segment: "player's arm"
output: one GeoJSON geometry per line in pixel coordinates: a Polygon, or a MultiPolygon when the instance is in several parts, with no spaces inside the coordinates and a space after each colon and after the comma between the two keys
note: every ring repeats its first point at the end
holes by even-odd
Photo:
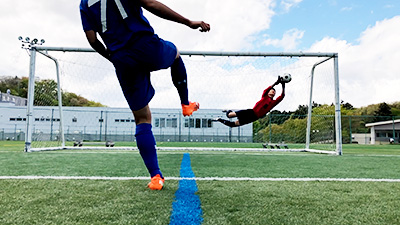
{"type": "Polygon", "coordinates": [[[110,57],[110,54],[108,50],[106,48],[97,38],[97,34],[95,31],[91,30],[87,31],[85,31],[86,36],[89,43],[94,50],[107,59],[111,58],[110,57]]]}
{"type": "Polygon", "coordinates": [[[268,95],[269,91],[271,90],[273,86],[270,86],[264,90],[262,96],[262,98],[268,95]]]}
{"type": "Polygon", "coordinates": [[[168,7],[162,3],[157,1],[158,0],[139,0],[142,7],[144,8],[155,15],[162,18],[186,25],[191,28],[194,29],[200,28],[201,33],[202,32],[206,32],[210,30],[210,25],[202,21],[192,21],[184,17],[168,7]]]}
{"type": "Polygon", "coordinates": [[[278,98],[276,100],[276,104],[280,103],[283,99],[285,96],[285,83],[283,82],[281,82],[282,88],[282,92],[280,96],[278,96],[278,98]]]}
{"type": "Polygon", "coordinates": [[[278,84],[281,83],[281,78],[279,75],[277,81],[266,89],[264,91],[262,95],[262,97],[264,97],[268,95],[268,93],[270,90],[271,89],[278,84]]]}
{"type": "Polygon", "coordinates": [[[273,87],[279,84],[279,83],[283,84],[282,79],[282,77],[278,76],[278,77],[277,81],[271,86],[273,87]]]}

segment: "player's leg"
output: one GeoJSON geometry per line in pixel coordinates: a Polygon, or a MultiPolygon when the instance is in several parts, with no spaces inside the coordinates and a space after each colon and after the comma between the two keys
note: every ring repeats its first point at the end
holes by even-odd
{"type": "Polygon", "coordinates": [[[189,116],[195,111],[197,111],[199,107],[199,103],[195,102],[189,102],[188,96],[187,75],[185,66],[183,61],[179,54],[179,52],[177,52],[176,58],[174,62],[171,66],[171,75],[173,83],[177,90],[180,97],[182,107],[182,111],[184,116],[189,116]]]}
{"type": "Polygon", "coordinates": [[[139,110],[133,112],[135,118],[136,124],[136,133],[135,135],[138,149],[143,160],[152,178],[150,183],[148,185],[150,189],[156,190],[160,190],[163,188],[164,180],[158,164],[158,161],[156,149],[156,142],[152,131],[151,118],[151,113],[148,105],[143,108],[139,110]]]}
{"type": "Polygon", "coordinates": [[[237,117],[236,112],[232,110],[224,110],[221,112],[225,112],[227,117],[230,118],[232,118],[237,117]]]}
{"type": "Polygon", "coordinates": [[[142,62],[145,65],[147,65],[150,71],[154,71],[171,67],[171,75],[173,82],[174,86],[176,87],[181,101],[183,113],[184,116],[189,116],[195,111],[199,108],[199,104],[195,102],[190,102],[188,99],[187,76],[186,69],[184,64],[175,45],[168,41],[163,40],[156,35],[149,36],[143,37],[135,44],[135,48],[139,48],[141,54],[138,60],[142,62]]]}
{"type": "Polygon", "coordinates": [[[220,122],[225,125],[231,127],[235,127],[240,126],[239,121],[231,121],[220,118],[216,118],[218,119],[214,119],[213,121],[217,121],[220,122]]]}
{"type": "Polygon", "coordinates": [[[151,113],[148,105],[143,108],[139,110],[133,112],[135,118],[136,126],[136,132],[135,134],[138,148],[146,166],[151,176],[152,177],[158,174],[162,177],[162,175],[158,165],[156,150],[156,142],[154,136],[152,132],[151,117],[151,113]]]}
{"type": "Polygon", "coordinates": [[[187,80],[187,75],[185,66],[183,61],[179,54],[177,52],[177,56],[174,62],[171,66],[171,75],[173,83],[177,90],[180,97],[181,103],[181,104],[185,105],[189,105],[188,95],[187,80]]]}
{"type": "Polygon", "coordinates": [[[117,76],[121,86],[122,90],[131,110],[132,110],[135,118],[136,126],[136,133],[135,133],[137,145],[141,156],[152,178],[151,185],[154,181],[155,185],[149,186],[151,189],[160,190],[163,186],[163,177],[158,165],[158,163],[155,138],[152,132],[151,119],[151,113],[148,104],[154,95],[154,89],[151,84],[150,76],[150,72],[140,66],[143,65],[135,59],[130,50],[121,50],[113,55],[112,61],[116,69],[117,76]]]}
{"type": "Polygon", "coordinates": [[[240,126],[248,124],[253,122],[257,120],[258,118],[255,114],[253,109],[248,109],[244,110],[240,110],[235,112],[235,114],[237,117],[238,118],[237,123],[240,126]]]}

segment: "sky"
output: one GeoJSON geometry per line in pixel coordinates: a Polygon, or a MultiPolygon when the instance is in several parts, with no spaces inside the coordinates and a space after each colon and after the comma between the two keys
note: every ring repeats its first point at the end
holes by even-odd
{"type": "MultiPolygon", "coordinates": [[[[266,52],[336,52],[339,56],[340,99],[356,107],[360,107],[383,102],[392,103],[400,100],[400,2],[395,0],[239,0],[159,0],[174,10],[191,20],[203,20],[211,25],[211,32],[201,33],[181,25],[161,19],[147,12],[145,14],[159,36],[174,43],[180,50],[209,51],[266,52]]],[[[0,50],[0,76],[27,76],[29,65],[28,56],[21,46],[18,36],[45,39],[45,46],[89,47],[81,27],[79,11],[79,0],[59,0],[55,1],[43,0],[3,0],[3,5],[0,9],[0,50]]],[[[244,99],[251,107],[258,99],[244,99]]],[[[192,83],[193,93],[198,89],[192,83]]],[[[289,86],[286,92],[290,92],[289,86]]]]}

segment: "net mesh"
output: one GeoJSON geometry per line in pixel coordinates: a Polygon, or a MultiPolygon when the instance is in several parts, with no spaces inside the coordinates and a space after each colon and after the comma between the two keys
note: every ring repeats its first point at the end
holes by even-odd
{"type": "MultiPolygon", "coordinates": [[[[309,103],[311,76],[311,70],[314,64],[324,59],[320,57],[252,56],[226,56],[182,55],[188,75],[189,100],[200,102],[201,110],[210,110],[213,116],[223,117],[224,114],[214,113],[226,109],[236,110],[252,108],[261,97],[263,90],[274,83],[279,75],[289,72],[292,76],[292,81],[286,85],[286,95],[283,101],[273,109],[274,111],[253,124],[249,141],[292,144],[294,148],[304,148],[307,126],[307,110],[309,103]]],[[[111,63],[96,53],[90,52],[59,52],[49,52],[59,62],[60,84],[63,95],[64,122],[64,132],[67,141],[84,140],[105,140],[104,135],[120,135],[126,142],[133,141],[134,119],[127,105],[111,63]],[[95,110],[96,106],[112,108],[108,115],[110,119],[105,123],[105,112],[95,110]],[[92,107],[73,107],[82,105],[92,107]]],[[[59,112],[58,108],[56,68],[54,62],[41,54],[37,54],[36,63],[36,85],[35,90],[33,136],[32,147],[58,146],[61,132],[59,112]]],[[[316,67],[312,97],[313,104],[310,141],[310,148],[335,151],[335,109],[334,104],[335,96],[333,60],[329,60],[316,67]]],[[[150,104],[150,108],[156,108],[161,114],[165,110],[165,117],[171,116],[177,119],[168,121],[175,126],[175,136],[179,125],[185,127],[185,120],[179,116],[180,100],[171,78],[170,69],[152,72],[151,80],[156,92],[150,104]]],[[[210,118],[206,118],[206,125],[200,124],[198,128],[216,129],[221,124],[210,123],[210,118]]],[[[280,95],[282,89],[279,85],[275,87],[277,92],[276,96],[280,95]]],[[[186,137],[178,140],[188,140],[186,137]]]]}

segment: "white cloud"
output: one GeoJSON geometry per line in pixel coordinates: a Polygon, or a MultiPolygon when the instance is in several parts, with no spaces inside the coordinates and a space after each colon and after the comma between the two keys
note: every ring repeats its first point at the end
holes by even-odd
{"type": "Polygon", "coordinates": [[[282,48],[286,51],[292,50],[296,49],[299,43],[299,40],[303,37],[304,33],[304,31],[299,30],[295,28],[289,30],[284,33],[282,39],[268,39],[263,42],[263,44],[267,46],[271,45],[277,48],[282,48]]]}
{"type": "Polygon", "coordinates": [[[350,7],[344,7],[339,10],[341,11],[350,11],[354,8],[350,7]]]}
{"type": "Polygon", "coordinates": [[[239,0],[206,0],[198,1],[172,0],[161,1],[174,10],[186,17],[193,20],[203,20],[211,25],[211,31],[207,33],[201,33],[196,30],[191,30],[185,26],[161,19],[145,11],[145,15],[153,26],[159,36],[176,44],[179,49],[183,50],[236,51],[251,48],[251,37],[268,28],[275,13],[272,9],[275,5],[273,0],[249,0],[245,1],[239,0]]]}
{"type": "Polygon", "coordinates": [[[400,16],[377,22],[374,26],[370,27],[361,34],[358,44],[350,44],[345,41],[327,37],[322,40],[315,43],[309,50],[313,52],[339,52],[339,73],[341,89],[341,99],[358,107],[379,103],[384,101],[388,103],[396,101],[399,101],[400,91],[399,87],[400,81],[400,67],[398,62],[400,61],[400,31],[398,28],[400,25],[400,16]]]}
{"type": "Polygon", "coordinates": [[[287,12],[291,10],[291,8],[292,8],[298,5],[298,4],[302,2],[302,0],[282,0],[280,4],[281,4],[281,5],[284,10],[284,12],[287,12]]]}

